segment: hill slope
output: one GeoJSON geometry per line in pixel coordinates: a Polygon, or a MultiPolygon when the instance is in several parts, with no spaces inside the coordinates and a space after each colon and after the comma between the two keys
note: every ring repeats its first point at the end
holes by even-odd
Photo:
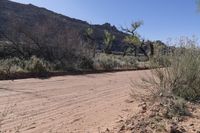
{"type": "MultiPolygon", "coordinates": [[[[86,44],[84,38],[83,40],[83,35],[86,29],[90,27],[94,28],[94,39],[99,50],[103,47],[104,30],[108,30],[111,33],[117,37],[113,45],[112,50],[116,51],[120,51],[124,45],[123,39],[126,34],[122,32],[117,30],[116,27],[112,26],[107,23],[103,25],[91,25],[86,22],[79,20],[67,17],[53,12],[43,8],[40,8],[30,4],[26,5],[13,2],[6,0],[0,0],[0,36],[1,40],[8,40],[12,42],[16,47],[20,45],[21,48],[15,48],[16,49],[9,53],[16,52],[20,53],[20,49],[22,49],[25,51],[29,51],[29,53],[24,53],[26,57],[30,54],[35,54],[39,56],[42,53],[49,53],[48,55],[42,55],[48,57],[50,53],[56,55],[56,51],[52,52],[57,47],[62,47],[61,51],[66,48],[68,52],[69,51],[77,51],[79,52],[83,50],[83,48],[87,48],[90,47],[86,44]]],[[[23,54],[22,50],[21,50],[21,54],[23,54]]]]}

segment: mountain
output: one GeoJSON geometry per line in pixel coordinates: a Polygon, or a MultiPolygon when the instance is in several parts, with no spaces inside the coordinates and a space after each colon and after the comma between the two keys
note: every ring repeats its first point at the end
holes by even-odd
{"type": "MultiPolygon", "coordinates": [[[[25,58],[29,58],[34,55],[51,61],[64,59],[67,60],[76,60],[76,56],[92,57],[95,50],[101,50],[105,47],[103,42],[104,40],[104,31],[106,30],[110,33],[115,36],[116,39],[114,41],[111,50],[115,53],[119,53],[124,51],[129,45],[124,42],[124,38],[128,35],[120,30],[108,23],[101,25],[92,25],[84,21],[68,17],[43,8],[38,7],[31,4],[22,4],[14,2],[7,0],[0,0],[0,58],[14,57],[25,58]],[[88,43],[88,39],[85,37],[86,31],[89,27],[93,29],[92,42],[88,43]]],[[[153,53],[154,48],[153,43],[155,42],[147,41],[141,46],[136,46],[138,53],[153,53]]],[[[166,45],[160,41],[157,41],[156,44],[163,45],[166,47],[166,45]]]]}
{"type": "MultiPolygon", "coordinates": [[[[28,56],[31,54],[35,54],[41,56],[37,54],[46,53],[50,52],[45,56],[49,56],[50,53],[58,47],[63,48],[59,50],[65,49],[69,52],[77,51],[79,52],[86,48],[91,47],[86,42],[83,36],[87,28],[92,28],[94,31],[94,38],[95,42],[91,45],[97,45],[96,48],[100,50],[104,47],[103,43],[104,37],[104,31],[107,30],[116,37],[115,41],[113,42],[112,51],[121,51],[126,44],[124,44],[123,40],[126,34],[120,31],[114,26],[112,26],[108,23],[101,25],[91,25],[87,22],[68,17],[48,10],[44,8],[40,8],[35,6],[31,4],[25,5],[27,4],[21,4],[7,0],[0,0],[0,41],[5,40],[11,42],[6,45],[14,45],[16,49],[10,52],[26,54],[22,56],[28,56]],[[26,53],[22,52],[26,51],[26,53]]],[[[58,54],[54,56],[59,56],[59,52],[58,50],[51,54],[58,54]]]]}

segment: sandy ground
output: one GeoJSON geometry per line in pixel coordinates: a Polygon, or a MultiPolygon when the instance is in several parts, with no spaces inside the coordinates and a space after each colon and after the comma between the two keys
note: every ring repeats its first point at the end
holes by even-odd
{"type": "Polygon", "coordinates": [[[135,88],[130,83],[137,80],[149,71],[131,71],[129,72],[124,72],[84,75],[55,77],[48,79],[30,79],[10,81],[0,81],[0,109],[1,115],[0,122],[1,130],[8,132],[15,132],[19,131],[23,133],[56,133],[54,132],[63,133],[98,133],[105,130],[107,128],[112,128],[118,120],[125,119],[129,114],[138,113],[138,103],[136,99],[134,102],[128,102],[130,95],[130,90],[135,88]]]}

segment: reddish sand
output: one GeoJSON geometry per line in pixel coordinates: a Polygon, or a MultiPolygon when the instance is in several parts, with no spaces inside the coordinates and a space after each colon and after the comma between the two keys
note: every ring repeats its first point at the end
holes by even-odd
{"type": "Polygon", "coordinates": [[[0,130],[8,132],[14,132],[19,131],[23,133],[56,133],[96,133],[115,126],[116,122],[122,119],[126,119],[129,114],[137,113],[139,101],[135,100],[133,103],[127,102],[130,96],[130,89],[135,89],[131,84],[132,80],[134,81],[138,80],[142,76],[149,72],[147,71],[131,71],[129,72],[106,73],[102,74],[94,74],[75,76],[69,76],[55,77],[48,79],[30,79],[10,81],[0,81],[0,112],[6,114],[5,116],[1,116],[0,121],[0,130]]]}

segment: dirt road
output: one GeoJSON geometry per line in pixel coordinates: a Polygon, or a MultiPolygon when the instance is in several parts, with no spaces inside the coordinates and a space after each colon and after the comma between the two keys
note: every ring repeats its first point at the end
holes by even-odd
{"type": "Polygon", "coordinates": [[[103,74],[94,74],[75,76],[69,76],[55,77],[48,79],[30,79],[10,81],[0,81],[0,110],[1,114],[0,123],[0,130],[10,132],[14,132],[19,131],[23,133],[48,133],[52,132],[65,133],[93,133],[101,131],[107,128],[112,128],[116,123],[118,121],[126,118],[129,113],[136,113],[138,110],[138,102],[136,101],[131,103],[127,102],[129,98],[130,89],[132,88],[130,84],[132,79],[134,81],[149,72],[147,71],[138,71],[134,72],[130,72],[105,73],[103,74]]]}

